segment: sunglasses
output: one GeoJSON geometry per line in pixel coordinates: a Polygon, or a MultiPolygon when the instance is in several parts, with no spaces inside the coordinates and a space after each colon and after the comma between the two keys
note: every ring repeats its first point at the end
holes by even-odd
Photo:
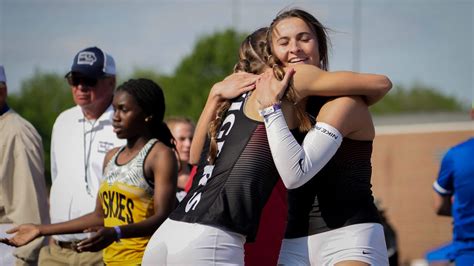
{"type": "Polygon", "coordinates": [[[95,87],[97,84],[98,80],[97,78],[93,78],[80,76],[75,76],[71,75],[67,77],[67,82],[68,80],[69,85],[73,86],[77,86],[80,84],[82,84],[84,86],[91,87],[95,87]]]}

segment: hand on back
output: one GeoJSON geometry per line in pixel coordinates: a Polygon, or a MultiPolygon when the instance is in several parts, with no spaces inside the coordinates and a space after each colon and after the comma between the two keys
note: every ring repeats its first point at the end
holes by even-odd
{"type": "Polygon", "coordinates": [[[238,72],[232,74],[228,76],[222,81],[217,83],[212,87],[211,92],[212,95],[220,100],[225,100],[232,99],[246,92],[254,89],[256,80],[260,76],[244,72],[238,72]]]}

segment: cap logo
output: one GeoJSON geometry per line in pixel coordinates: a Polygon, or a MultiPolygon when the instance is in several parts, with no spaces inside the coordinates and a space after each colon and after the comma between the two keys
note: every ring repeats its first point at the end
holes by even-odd
{"type": "Polygon", "coordinates": [[[78,56],[77,63],[77,64],[81,65],[82,64],[93,65],[97,60],[96,55],[92,52],[84,51],[86,52],[80,52],[78,56]]]}

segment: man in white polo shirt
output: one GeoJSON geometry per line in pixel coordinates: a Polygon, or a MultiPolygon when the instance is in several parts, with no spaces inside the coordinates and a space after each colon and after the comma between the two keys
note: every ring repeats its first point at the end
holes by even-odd
{"type": "MultiPolygon", "coordinates": [[[[107,151],[114,147],[125,144],[124,140],[119,140],[113,130],[112,124],[113,110],[112,105],[113,91],[116,84],[114,59],[98,47],[90,47],[80,51],[75,57],[71,69],[66,78],[71,88],[74,101],[77,105],[61,113],[56,120],[53,127],[51,145],[51,167],[52,185],[50,193],[50,215],[52,223],[57,223],[73,219],[93,211],[95,207],[98,190],[102,174],[104,157],[107,151]]],[[[74,250],[75,243],[86,238],[86,234],[54,235],[50,245],[41,250],[39,259],[40,265],[103,265],[102,252],[89,252],[79,253],[74,250]]]]}

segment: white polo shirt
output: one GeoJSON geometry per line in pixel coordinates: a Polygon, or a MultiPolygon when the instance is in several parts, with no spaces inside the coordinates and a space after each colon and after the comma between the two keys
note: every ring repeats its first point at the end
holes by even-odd
{"type": "MultiPolygon", "coordinates": [[[[52,185],[50,193],[50,215],[52,223],[64,222],[81,216],[91,212],[95,209],[97,195],[102,175],[104,157],[107,151],[116,146],[124,145],[127,140],[119,140],[113,130],[112,123],[113,109],[111,105],[95,122],[86,120],[79,105],[60,113],[53,127],[51,143],[51,167],[52,185]]],[[[86,238],[86,234],[53,235],[56,240],[65,241],[80,240],[86,238]]]]}

